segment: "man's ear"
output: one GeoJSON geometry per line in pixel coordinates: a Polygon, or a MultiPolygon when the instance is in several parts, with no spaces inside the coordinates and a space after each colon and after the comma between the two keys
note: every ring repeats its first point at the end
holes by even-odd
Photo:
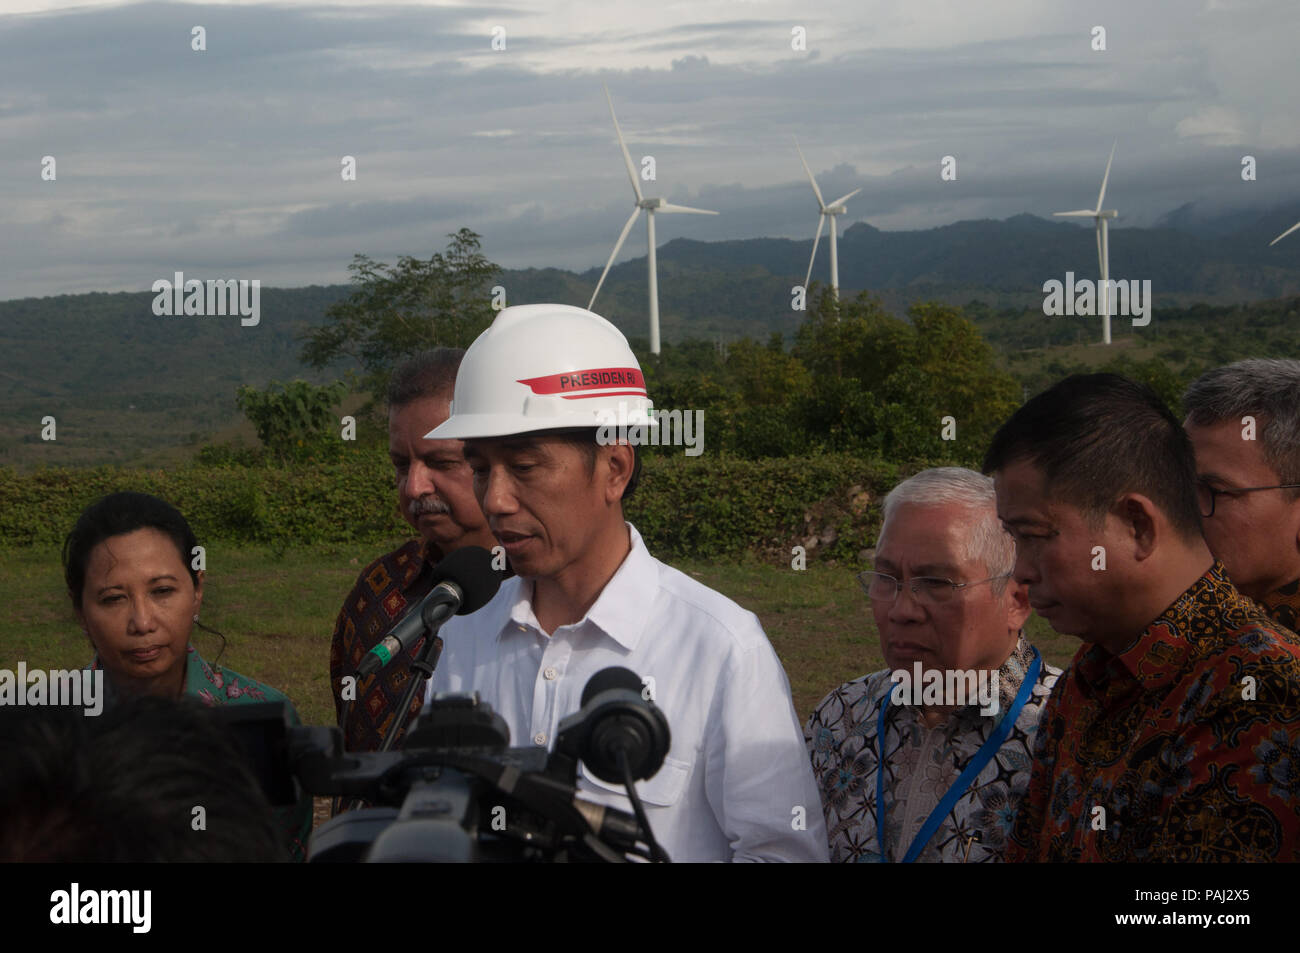
{"type": "Polygon", "coordinates": [[[1134,547],[1133,556],[1136,561],[1141,561],[1150,557],[1169,528],[1168,521],[1148,497],[1138,493],[1127,493],[1119,500],[1115,511],[1124,524],[1126,532],[1134,547]]]}
{"type": "Polygon", "coordinates": [[[621,501],[625,489],[632,475],[635,461],[635,452],[633,447],[625,442],[601,446],[599,450],[604,458],[604,481],[603,486],[605,502],[609,504],[621,501]]]}
{"type": "Polygon", "coordinates": [[[1018,632],[1022,629],[1030,613],[1031,609],[1028,599],[1028,586],[1010,577],[1007,581],[1007,617],[1008,627],[1012,630],[1018,632]]]}

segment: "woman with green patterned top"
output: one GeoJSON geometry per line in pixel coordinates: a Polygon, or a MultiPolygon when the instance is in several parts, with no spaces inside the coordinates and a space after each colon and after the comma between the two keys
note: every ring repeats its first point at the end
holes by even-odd
{"type": "MultiPolygon", "coordinates": [[[[293,724],[301,723],[292,705],[283,693],[221,666],[204,661],[189,640],[203,601],[204,573],[190,563],[198,541],[182,514],[163,500],[143,493],[121,492],[106,496],[87,507],[66,539],[63,552],[65,579],[75,612],[96,653],[90,669],[104,669],[106,705],[121,694],[149,694],[169,697],[196,696],[209,706],[283,700],[293,724]]],[[[303,861],[312,822],[311,797],[303,793],[295,806],[275,809],[289,857],[303,861]]]]}

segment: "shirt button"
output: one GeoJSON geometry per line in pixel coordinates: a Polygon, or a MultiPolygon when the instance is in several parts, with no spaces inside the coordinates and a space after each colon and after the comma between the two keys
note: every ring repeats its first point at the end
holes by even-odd
{"type": "Polygon", "coordinates": [[[544,677],[548,680],[556,680],[558,673],[554,667],[547,667],[544,671],[544,677]]]}
{"type": "Polygon", "coordinates": [[[533,737],[534,743],[539,746],[545,746],[547,739],[545,732],[537,732],[533,737]]]}

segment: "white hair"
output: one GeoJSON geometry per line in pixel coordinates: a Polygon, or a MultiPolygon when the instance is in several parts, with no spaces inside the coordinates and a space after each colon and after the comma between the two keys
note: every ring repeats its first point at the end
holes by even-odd
{"type": "MultiPolygon", "coordinates": [[[[888,493],[883,504],[882,538],[891,516],[899,505],[906,504],[929,506],[960,504],[972,510],[970,521],[964,522],[967,559],[983,562],[990,577],[1012,573],[1015,563],[1015,546],[1012,538],[1003,528],[996,513],[996,498],[992,479],[969,469],[957,467],[941,467],[924,470],[901,482],[888,493]]],[[[1000,591],[1005,587],[1005,580],[994,584],[995,590],[1000,591]]]]}

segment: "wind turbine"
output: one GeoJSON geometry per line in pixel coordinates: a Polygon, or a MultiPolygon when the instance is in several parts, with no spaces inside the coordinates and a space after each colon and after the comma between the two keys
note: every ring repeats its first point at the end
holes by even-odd
{"type": "Polygon", "coordinates": [[[1100,270],[1099,302],[1103,317],[1103,343],[1109,345],[1111,341],[1110,319],[1111,313],[1111,303],[1109,299],[1108,270],[1108,220],[1117,217],[1117,211],[1102,209],[1110,169],[1117,143],[1114,143],[1105,170],[1096,208],[1089,210],[1077,210],[1052,213],[1056,216],[1067,217],[1092,217],[1095,221],[1100,270]]]}
{"type": "Polygon", "coordinates": [[[797,138],[794,138],[795,145],[819,205],[819,223],[803,288],[807,290],[822,229],[826,219],[830,218],[830,255],[831,287],[833,296],[838,298],[838,286],[837,231],[834,216],[846,213],[844,202],[862,190],[858,188],[829,204],[825,203],[821,192],[797,142],[797,138]]]}
{"type": "Polygon", "coordinates": [[[1271,242],[1270,243],[1270,247],[1288,235],[1300,229],[1300,221],[1280,235],[1271,242]]]}
{"type": "Polygon", "coordinates": [[[650,349],[652,354],[659,355],[660,349],[656,246],[654,217],[656,213],[686,213],[716,215],[717,212],[666,203],[662,198],[646,198],[642,193],[636,172],[616,117],[608,89],[602,83],[636,200],[634,209],[623,228],[588,305],[591,310],[604,280],[639,214],[643,209],[647,211],[649,311],[650,315],[650,349]]]}

